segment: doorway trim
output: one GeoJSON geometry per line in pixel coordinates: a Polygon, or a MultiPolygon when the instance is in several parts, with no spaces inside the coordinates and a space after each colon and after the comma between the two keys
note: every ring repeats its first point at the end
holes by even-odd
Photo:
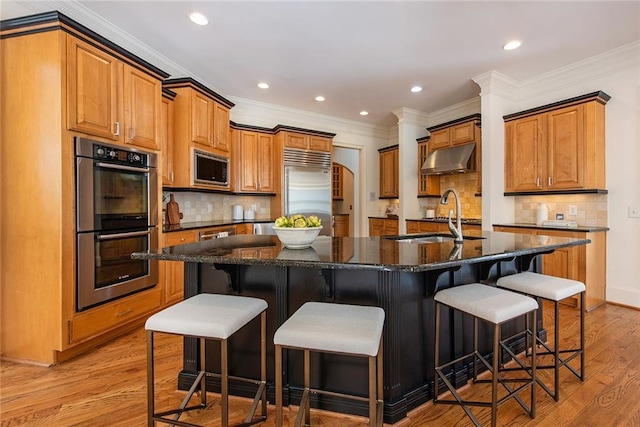
{"type": "Polygon", "coordinates": [[[348,149],[357,150],[358,154],[357,159],[358,157],[357,171],[352,171],[357,173],[356,183],[355,181],[353,185],[358,187],[358,197],[354,197],[354,232],[353,236],[356,237],[366,236],[367,234],[365,229],[366,223],[363,218],[362,213],[366,204],[366,190],[365,186],[366,180],[366,172],[363,166],[365,163],[365,157],[364,146],[334,141],[333,147],[348,149]]]}

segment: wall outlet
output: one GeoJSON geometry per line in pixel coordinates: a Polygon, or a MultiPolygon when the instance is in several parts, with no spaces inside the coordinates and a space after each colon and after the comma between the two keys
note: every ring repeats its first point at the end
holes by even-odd
{"type": "Polygon", "coordinates": [[[374,192],[370,192],[369,195],[369,200],[371,201],[375,201],[376,199],[376,193],[374,192]]]}
{"type": "Polygon", "coordinates": [[[628,217],[631,218],[640,218],[640,208],[636,207],[628,207],[628,217]]]}
{"type": "Polygon", "coordinates": [[[577,215],[578,213],[578,209],[577,205],[569,205],[569,209],[568,214],[571,215],[577,215]]]}

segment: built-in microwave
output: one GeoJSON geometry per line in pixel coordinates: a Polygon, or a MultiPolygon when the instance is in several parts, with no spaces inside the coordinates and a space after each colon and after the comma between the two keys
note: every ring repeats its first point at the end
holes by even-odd
{"type": "Polygon", "coordinates": [[[219,187],[229,187],[229,158],[220,156],[193,148],[193,165],[192,169],[193,173],[193,184],[204,185],[209,185],[219,187]]]}

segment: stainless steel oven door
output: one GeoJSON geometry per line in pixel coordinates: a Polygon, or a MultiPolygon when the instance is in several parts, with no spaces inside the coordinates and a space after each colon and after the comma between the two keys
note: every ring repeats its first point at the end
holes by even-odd
{"type": "Polygon", "coordinates": [[[157,205],[155,189],[157,189],[157,172],[155,168],[139,168],[99,161],[91,158],[77,157],[76,173],[77,189],[77,231],[111,230],[150,226],[157,225],[157,205]]]}
{"type": "Polygon", "coordinates": [[[156,248],[158,243],[157,228],[153,227],[149,229],[115,233],[101,233],[97,232],[77,233],[77,310],[80,311],[99,304],[142,290],[155,286],[158,281],[158,262],[153,260],[135,260],[130,257],[133,252],[146,251],[150,248],[156,248]]]}

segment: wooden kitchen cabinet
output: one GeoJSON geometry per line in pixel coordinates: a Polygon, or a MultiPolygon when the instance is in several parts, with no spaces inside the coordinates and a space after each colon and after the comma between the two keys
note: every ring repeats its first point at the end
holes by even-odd
{"type": "MultiPolygon", "coordinates": [[[[164,305],[172,304],[183,299],[184,291],[184,262],[160,261],[160,268],[163,273],[164,281],[164,305]]],[[[196,242],[197,238],[196,232],[192,230],[180,231],[164,233],[164,247],[174,246],[196,242]]]]}
{"type": "Polygon", "coordinates": [[[175,97],[175,93],[167,89],[163,89],[163,95],[160,114],[160,123],[159,144],[162,158],[161,171],[162,186],[171,187],[173,184],[175,174],[173,168],[173,100],[175,97]]]}
{"type": "Polygon", "coordinates": [[[440,177],[436,175],[428,175],[423,173],[421,169],[429,153],[429,143],[430,137],[425,137],[417,140],[418,142],[418,169],[417,173],[418,177],[418,197],[440,197],[440,177]]]}
{"type": "MultiPolygon", "coordinates": [[[[547,236],[551,236],[587,239],[591,240],[590,244],[557,249],[552,254],[542,255],[542,273],[557,277],[572,279],[584,283],[586,287],[586,310],[589,311],[603,304],[606,300],[606,231],[589,232],[556,230],[502,226],[494,226],[494,231],[529,234],[539,236],[540,240],[547,236]]],[[[577,298],[566,300],[573,305],[577,305],[577,298]]]]}
{"type": "Polygon", "coordinates": [[[343,180],[344,168],[341,164],[332,164],[332,200],[343,200],[344,196],[343,180]]]}
{"type": "Polygon", "coordinates": [[[380,183],[379,190],[380,192],[379,199],[395,198],[399,198],[399,180],[398,159],[399,149],[397,145],[390,147],[379,149],[379,159],[380,183]]]}
{"type": "MultiPolygon", "coordinates": [[[[193,150],[196,149],[225,158],[230,158],[231,142],[231,135],[229,117],[229,109],[235,105],[193,79],[188,78],[164,80],[163,87],[176,93],[173,106],[174,119],[173,132],[173,147],[172,151],[174,175],[173,186],[181,188],[192,188],[213,189],[223,191],[230,191],[230,186],[218,186],[198,184],[193,184],[193,150]]],[[[229,177],[233,179],[234,167],[230,165],[231,172],[229,177]]]]}
{"type": "Polygon", "coordinates": [[[275,189],[273,173],[274,165],[274,152],[273,135],[265,133],[238,129],[233,129],[236,136],[236,142],[234,148],[234,158],[236,182],[235,192],[266,193],[274,193],[275,189]]]}
{"type": "Polygon", "coordinates": [[[575,191],[596,193],[606,191],[605,168],[605,105],[610,97],[602,92],[596,92],[559,103],[505,116],[505,194],[510,195],[545,193],[559,193],[575,191]]]}
{"type": "Polygon", "coordinates": [[[398,235],[399,229],[399,224],[397,218],[375,218],[369,217],[369,236],[377,236],[398,235]]]}
{"type": "Polygon", "coordinates": [[[407,220],[406,222],[407,234],[418,233],[441,232],[448,232],[448,225],[442,222],[428,221],[407,220]]]}
{"type": "Polygon", "coordinates": [[[475,115],[461,119],[466,121],[454,124],[450,122],[428,128],[430,135],[430,150],[434,150],[477,141],[480,136],[480,131],[478,125],[479,115],[475,115]]]}
{"type": "Polygon", "coordinates": [[[69,129],[153,150],[159,150],[161,95],[162,84],[159,77],[129,65],[103,50],[69,35],[67,39],[67,81],[68,93],[67,104],[68,112],[67,116],[69,129]]]}
{"type": "Polygon", "coordinates": [[[333,235],[335,237],[347,237],[350,235],[349,226],[349,214],[334,214],[334,221],[333,228],[334,226],[333,235]]]}
{"type": "MultiPolygon", "coordinates": [[[[2,102],[11,105],[0,113],[0,140],[21,142],[3,145],[0,179],[1,194],[12,203],[12,209],[2,211],[3,237],[0,246],[0,268],[2,328],[0,345],[3,358],[42,365],[57,364],[142,325],[148,316],[162,307],[162,289],[160,285],[81,311],[77,310],[76,231],[75,188],[74,136],[91,137],[118,145],[131,143],[149,148],[142,140],[129,141],[128,123],[133,123],[138,136],[147,134],[139,129],[159,129],[161,95],[149,87],[169,76],[165,73],[61,14],[52,12],[4,22],[0,34],[0,67],[3,80],[12,83],[2,87],[2,102]],[[25,174],[25,165],[34,165],[34,160],[45,174],[32,174],[29,179],[14,179],[25,174]],[[157,109],[146,105],[149,98],[157,102],[157,109]],[[142,97],[127,104],[125,97],[142,97]],[[41,212],[47,212],[47,221],[42,220],[41,212]],[[131,110],[125,115],[125,106],[131,110]]],[[[159,187],[149,196],[160,197],[159,187]]],[[[159,144],[157,133],[153,140],[159,144]]]]}
{"type": "Polygon", "coordinates": [[[332,151],[332,140],[333,136],[328,136],[310,135],[308,134],[290,131],[281,132],[283,139],[283,146],[286,147],[306,150],[330,152],[332,151]]]}

